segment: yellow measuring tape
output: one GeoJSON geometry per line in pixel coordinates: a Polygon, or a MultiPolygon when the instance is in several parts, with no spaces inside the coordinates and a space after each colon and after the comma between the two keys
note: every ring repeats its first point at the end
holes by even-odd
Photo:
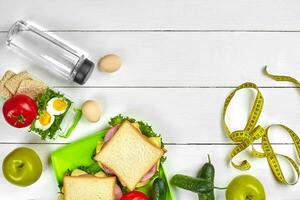
{"type": "MultiPolygon", "coordinates": [[[[281,124],[273,124],[266,128],[256,124],[262,111],[264,100],[262,94],[258,88],[254,83],[248,82],[243,84],[238,87],[232,92],[229,95],[226,99],[224,104],[223,115],[223,122],[226,134],[232,141],[237,143],[237,146],[235,146],[230,155],[230,161],[232,165],[236,168],[240,170],[246,170],[250,169],[251,165],[247,160],[243,160],[242,162],[238,163],[233,162],[233,158],[248,147],[251,146],[251,151],[254,156],[260,158],[266,158],[273,173],[275,177],[279,182],[284,184],[293,185],[297,183],[299,179],[300,175],[300,171],[298,166],[294,160],[287,156],[281,154],[275,153],[269,140],[268,136],[268,132],[269,128],[273,126],[277,126],[281,127],[286,130],[288,134],[292,139],[298,155],[300,158],[300,140],[296,133],[295,133],[289,128],[281,124]],[[232,99],[238,90],[247,89],[256,89],[257,94],[253,105],[246,125],[244,129],[242,130],[231,131],[228,127],[226,123],[226,115],[227,109],[232,99]],[[297,174],[297,178],[294,182],[290,182],[285,179],[278,160],[277,156],[280,156],[287,160],[292,166],[297,174]],[[253,144],[257,139],[261,139],[261,145],[264,152],[260,152],[255,149],[253,144]]],[[[265,74],[275,80],[280,81],[288,81],[293,83],[298,86],[300,86],[300,83],[295,79],[291,77],[287,76],[279,76],[273,75],[267,72],[267,68],[265,68],[265,74]]]]}
{"type": "Polygon", "coordinates": [[[276,75],[270,74],[267,70],[267,66],[265,66],[264,69],[264,74],[273,79],[273,80],[280,81],[285,81],[293,83],[295,86],[300,87],[300,83],[294,78],[289,76],[276,75]]]}

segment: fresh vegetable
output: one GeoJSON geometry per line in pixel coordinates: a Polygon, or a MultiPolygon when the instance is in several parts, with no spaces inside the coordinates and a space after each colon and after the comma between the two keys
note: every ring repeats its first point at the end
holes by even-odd
{"type": "Polygon", "coordinates": [[[165,200],[166,198],[166,193],[167,187],[165,182],[164,179],[163,179],[159,177],[160,178],[156,178],[153,183],[152,188],[153,195],[152,200],[165,200]]]}
{"type": "Polygon", "coordinates": [[[37,105],[36,104],[34,100],[29,97],[25,95],[17,95],[12,97],[5,102],[3,106],[3,114],[6,121],[12,126],[19,128],[21,128],[29,126],[35,119],[37,115],[38,111],[37,105]]]}
{"type": "Polygon", "coordinates": [[[96,163],[96,162],[88,166],[81,166],[77,168],[79,169],[86,172],[87,173],[93,175],[99,172],[100,170],[101,172],[101,169],[98,163],[96,163]]]}
{"type": "Polygon", "coordinates": [[[139,128],[142,133],[143,134],[148,137],[160,137],[160,135],[154,132],[151,126],[146,123],[142,121],[136,121],[135,119],[123,116],[121,114],[116,116],[112,118],[111,118],[108,124],[112,127],[116,126],[117,125],[121,124],[126,120],[132,123],[136,123],[135,122],[139,125],[139,128]]]}
{"type": "Polygon", "coordinates": [[[263,185],[261,184],[259,180],[252,176],[248,175],[241,175],[236,177],[232,180],[228,186],[226,193],[226,200],[264,200],[266,199],[265,192],[263,185]]]}
{"type": "Polygon", "coordinates": [[[28,186],[32,184],[38,180],[42,172],[42,165],[41,161],[39,157],[35,151],[29,148],[23,147],[21,147],[14,150],[7,155],[4,160],[2,164],[2,169],[4,177],[10,182],[16,185],[21,186],[28,186]]]}
{"type": "Polygon", "coordinates": [[[65,103],[66,101],[67,106],[68,107],[64,108],[65,112],[59,115],[56,115],[54,121],[50,127],[45,130],[42,130],[42,129],[35,126],[35,123],[32,123],[30,127],[30,131],[38,134],[41,136],[42,140],[49,139],[53,139],[55,136],[57,131],[61,129],[61,127],[60,126],[72,103],[68,98],[64,97],[64,95],[49,88],[48,87],[44,94],[37,99],[38,112],[38,116],[35,120],[35,121],[39,120],[39,116],[45,112],[46,110],[47,112],[47,105],[49,108],[48,102],[52,99],[56,97],[60,99],[64,99],[65,103]]]}
{"type": "MultiPolygon", "coordinates": [[[[215,170],[214,166],[211,163],[210,157],[208,154],[208,162],[203,165],[197,176],[198,178],[202,178],[206,180],[212,182],[210,183],[214,184],[215,170]]],[[[211,191],[207,193],[198,193],[198,199],[201,200],[214,200],[215,198],[214,194],[214,190],[211,191]]]]}
{"type": "Polygon", "coordinates": [[[121,199],[122,200],[148,200],[148,198],[144,193],[137,191],[134,191],[127,193],[124,195],[123,196],[121,199]]]}
{"type": "Polygon", "coordinates": [[[214,187],[212,183],[212,182],[205,180],[207,179],[196,178],[189,176],[180,174],[176,174],[176,175],[172,177],[171,182],[174,185],[183,189],[198,193],[205,193],[210,192],[212,191],[214,187]]]}
{"type": "Polygon", "coordinates": [[[86,100],[82,105],[82,113],[85,118],[89,121],[94,123],[100,120],[101,114],[101,108],[99,104],[95,101],[91,100],[86,100]]]}
{"type": "Polygon", "coordinates": [[[120,114],[116,116],[111,118],[109,122],[107,123],[112,127],[122,124],[125,120],[126,122],[126,120],[132,123],[134,123],[136,120],[132,118],[123,116],[123,115],[120,114]]]}

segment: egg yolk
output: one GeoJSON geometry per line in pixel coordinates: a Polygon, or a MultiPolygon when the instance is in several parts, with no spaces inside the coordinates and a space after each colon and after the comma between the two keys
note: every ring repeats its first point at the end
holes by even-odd
{"type": "Polygon", "coordinates": [[[39,116],[39,120],[40,124],[44,125],[44,126],[50,123],[51,119],[51,115],[47,112],[44,112],[39,116]]]}
{"type": "Polygon", "coordinates": [[[67,104],[65,101],[66,100],[60,99],[56,99],[55,101],[54,99],[53,106],[55,110],[62,111],[66,108],[67,104]]]}

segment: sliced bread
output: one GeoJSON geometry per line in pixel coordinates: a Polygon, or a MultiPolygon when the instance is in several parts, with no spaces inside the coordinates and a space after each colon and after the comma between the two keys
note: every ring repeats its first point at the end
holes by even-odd
{"type": "Polygon", "coordinates": [[[134,190],[136,186],[145,175],[157,162],[161,158],[164,153],[162,149],[152,144],[147,137],[143,135],[140,131],[129,122],[125,121],[120,127],[113,137],[103,146],[100,152],[96,155],[94,159],[99,162],[104,166],[112,170],[119,179],[122,184],[126,186],[130,191],[134,190]]]}
{"type": "Polygon", "coordinates": [[[74,177],[70,176],[65,176],[63,181],[64,189],[64,200],[115,200],[114,193],[116,181],[116,177],[111,177],[101,178],[93,176],[78,176],[74,177]]]}

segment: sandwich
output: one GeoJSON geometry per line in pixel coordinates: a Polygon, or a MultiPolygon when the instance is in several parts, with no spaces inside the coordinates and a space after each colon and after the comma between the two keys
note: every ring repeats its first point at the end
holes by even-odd
{"type": "Polygon", "coordinates": [[[94,176],[65,176],[63,181],[64,185],[64,194],[63,199],[66,200],[82,200],[86,199],[87,200],[115,200],[114,190],[116,182],[116,178],[114,177],[109,177],[101,178],[94,176]]]}
{"type": "Polygon", "coordinates": [[[137,188],[146,185],[149,181],[159,170],[160,161],[165,152],[160,137],[153,132],[150,126],[141,122],[137,122],[133,119],[125,118],[119,115],[111,120],[110,124],[114,125],[108,130],[103,142],[99,144],[94,158],[98,163],[99,165],[106,173],[117,176],[122,186],[127,188],[130,192],[137,188]],[[113,123],[117,121],[117,124],[113,123]]]}
{"type": "Polygon", "coordinates": [[[96,163],[89,166],[80,166],[73,170],[68,170],[65,174],[62,185],[59,186],[61,191],[58,200],[87,200],[85,199],[92,200],[120,200],[122,196],[122,192],[116,181],[116,177],[112,176],[107,176],[99,167],[96,163]]]}
{"type": "Polygon", "coordinates": [[[166,151],[160,135],[156,134],[149,125],[141,121],[137,121],[131,118],[125,117],[118,115],[110,120],[108,129],[103,137],[98,143],[92,156],[94,162],[87,166],[80,166],[74,169],[66,171],[64,177],[62,184],[60,186],[61,193],[58,200],[84,200],[86,199],[93,200],[92,196],[87,196],[95,194],[94,188],[100,192],[104,190],[107,191],[102,195],[114,194],[104,199],[110,200],[111,196],[114,200],[120,200],[124,194],[133,191],[151,191],[153,181],[164,174],[161,164],[165,159],[164,155],[166,151]],[[102,181],[109,178],[114,180],[114,189],[105,189],[109,186],[102,181]],[[81,188],[86,188],[84,193],[81,193],[81,188]],[[92,186],[92,184],[97,184],[97,186],[92,186]]]}

